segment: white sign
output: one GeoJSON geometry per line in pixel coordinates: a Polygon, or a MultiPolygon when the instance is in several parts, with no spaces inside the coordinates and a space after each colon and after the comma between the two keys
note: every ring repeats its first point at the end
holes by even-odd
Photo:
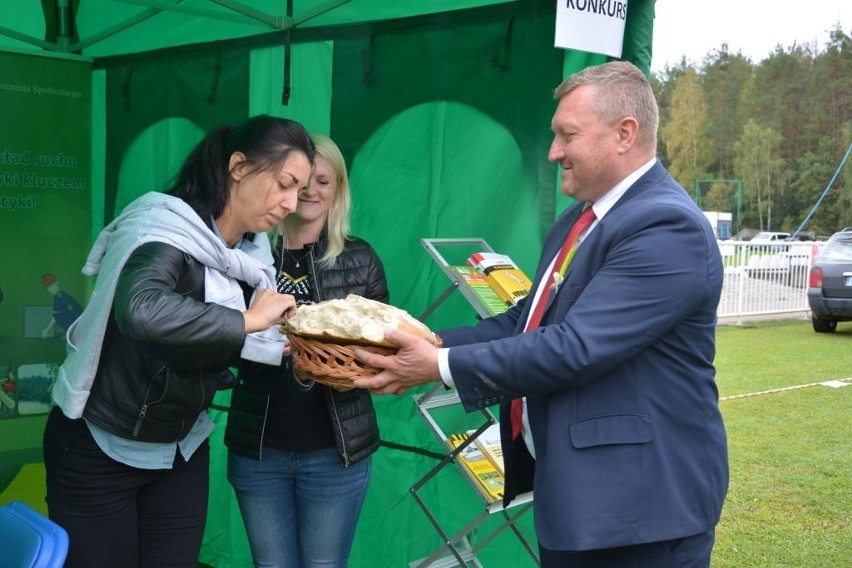
{"type": "Polygon", "coordinates": [[[626,16],[628,7],[628,0],[557,0],[555,47],[573,49],[602,54],[621,59],[626,16]]]}

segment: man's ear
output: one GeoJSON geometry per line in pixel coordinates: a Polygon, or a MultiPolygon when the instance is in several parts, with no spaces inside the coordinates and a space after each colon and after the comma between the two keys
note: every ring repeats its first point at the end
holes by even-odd
{"type": "Polygon", "coordinates": [[[242,177],[244,177],[247,165],[246,160],[246,156],[241,152],[234,152],[231,156],[229,162],[229,170],[232,178],[236,181],[240,181],[242,177]]]}
{"type": "Polygon", "coordinates": [[[635,144],[638,134],[638,121],[633,117],[628,116],[621,119],[616,126],[618,138],[619,146],[624,152],[635,144]]]}

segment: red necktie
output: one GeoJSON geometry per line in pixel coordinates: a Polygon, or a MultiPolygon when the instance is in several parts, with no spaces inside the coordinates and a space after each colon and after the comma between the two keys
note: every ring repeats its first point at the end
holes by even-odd
{"type": "MultiPolygon", "coordinates": [[[[591,206],[587,206],[581,213],[574,223],[553,264],[553,269],[559,273],[563,278],[566,270],[576,251],[578,238],[580,234],[590,226],[595,219],[595,214],[591,206]]],[[[549,282],[554,277],[550,275],[544,275],[540,284],[543,288],[537,303],[533,307],[532,314],[525,327],[524,332],[534,329],[539,326],[544,312],[547,306],[550,294],[556,282],[549,282]]],[[[510,415],[512,430],[512,439],[516,440],[521,433],[523,409],[522,399],[516,398],[511,401],[510,415]]]]}

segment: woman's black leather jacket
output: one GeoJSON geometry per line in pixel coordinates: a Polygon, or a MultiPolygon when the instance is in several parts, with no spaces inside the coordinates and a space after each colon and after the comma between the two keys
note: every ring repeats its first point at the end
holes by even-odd
{"type": "MultiPolygon", "coordinates": [[[[350,236],[332,268],[323,268],[315,261],[323,256],[327,243],[324,233],[309,254],[309,266],[312,300],[319,301],[342,298],[351,293],[386,303],[389,297],[383,265],[375,251],[365,240],[350,236]]],[[[239,382],[233,392],[224,441],[230,450],[261,460],[264,427],[266,423],[269,395],[286,392],[288,382],[282,379],[282,373],[291,374],[292,358],[285,358],[284,369],[274,368],[274,373],[262,372],[257,364],[251,365],[244,362],[239,382]]],[[[378,449],[380,440],[377,420],[370,393],[360,388],[342,392],[317,383],[314,387],[324,389],[339,456],[345,467],[370,455],[378,449]]]]}
{"type": "Polygon", "coordinates": [[[205,267],[189,255],[167,244],[153,242],[142,245],[131,254],[120,275],[93,386],[83,414],[85,418],[119,436],[145,442],[172,442],[182,439],[193,425],[201,412],[209,408],[216,390],[233,386],[234,378],[228,367],[238,363],[245,336],[244,319],[240,311],[204,301],[205,267]]]}

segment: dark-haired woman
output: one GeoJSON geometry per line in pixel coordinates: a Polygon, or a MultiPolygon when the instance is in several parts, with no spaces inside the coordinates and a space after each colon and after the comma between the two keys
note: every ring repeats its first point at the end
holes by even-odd
{"type": "Polygon", "coordinates": [[[195,568],[203,534],[207,508],[209,449],[207,438],[214,427],[206,412],[216,391],[233,385],[230,369],[242,359],[267,364],[280,364],[285,344],[275,325],[296,309],[294,297],[276,292],[270,252],[264,233],[296,208],[298,191],[308,184],[314,161],[314,146],[301,124],[288,120],[259,115],[236,127],[223,127],[208,134],[189,155],[168,193],[149,192],[133,202],[99,235],[82,271],[98,276],[90,304],[67,332],[68,351],[51,394],[56,405],[49,416],[44,436],[48,516],[68,531],[70,546],[65,568],[166,567],[195,568]],[[253,242],[256,232],[265,238],[253,242]]]}

